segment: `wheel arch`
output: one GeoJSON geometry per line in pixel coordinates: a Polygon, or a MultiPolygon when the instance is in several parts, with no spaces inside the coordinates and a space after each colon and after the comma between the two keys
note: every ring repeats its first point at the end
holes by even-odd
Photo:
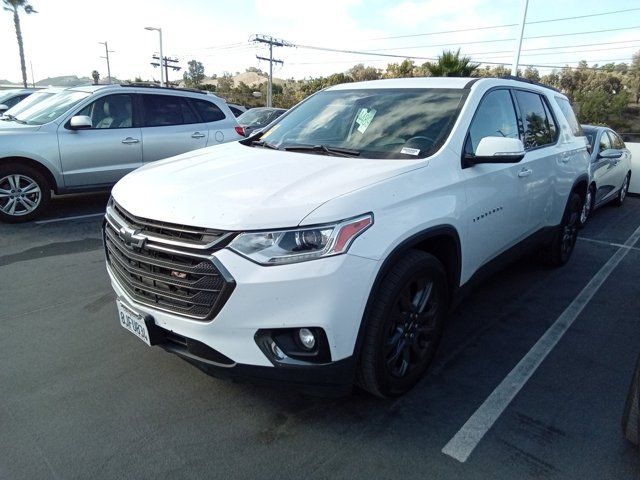
{"type": "Polygon", "coordinates": [[[376,292],[384,278],[398,259],[407,251],[411,249],[417,249],[433,255],[443,264],[447,277],[449,302],[451,302],[460,284],[462,260],[460,236],[457,230],[453,225],[446,224],[431,227],[412,235],[400,243],[387,255],[378,271],[375,279],[370,290],[359,328],[354,349],[354,358],[359,358],[366,326],[366,320],[371,310],[376,292]]]}
{"type": "Polygon", "coordinates": [[[49,183],[50,188],[57,193],[59,189],[58,183],[54,175],[49,168],[48,168],[40,162],[36,160],[27,157],[17,156],[11,156],[0,159],[1,164],[9,164],[9,163],[29,166],[35,169],[44,176],[49,183]]]}

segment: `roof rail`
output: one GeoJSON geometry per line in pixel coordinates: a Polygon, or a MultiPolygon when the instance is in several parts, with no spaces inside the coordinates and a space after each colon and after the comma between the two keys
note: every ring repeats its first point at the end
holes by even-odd
{"type": "Polygon", "coordinates": [[[552,86],[541,83],[533,80],[527,79],[521,77],[510,75],[503,75],[505,76],[493,77],[495,78],[506,79],[511,80],[518,81],[534,85],[543,87],[555,91],[559,93],[563,93],[560,90],[552,86]]]}
{"type": "Polygon", "coordinates": [[[120,84],[120,86],[125,87],[132,87],[151,88],[168,90],[175,91],[184,91],[194,93],[206,94],[209,92],[202,90],[188,88],[170,87],[166,87],[158,85],[152,83],[140,82],[130,82],[132,83],[120,84]]]}

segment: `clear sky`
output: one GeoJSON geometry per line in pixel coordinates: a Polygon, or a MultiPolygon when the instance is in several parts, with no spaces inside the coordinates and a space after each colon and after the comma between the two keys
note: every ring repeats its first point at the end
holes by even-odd
{"type": "MultiPolygon", "coordinates": [[[[33,0],[32,4],[39,13],[21,16],[28,70],[31,60],[36,80],[51,76],[68,75],[89,76],[94,68],[105,78],[104,47],[98,43],[107,40],[111,51],[111,72],[120,79],[159,78],[158,70],[150,65],[151,55],[158,51],[158,33],[144,30],[145,25],[163,28],[164,54],[178,57],[184,69],[191,58],[203,62],[206,74],[243,71],[248,67],[268,68],[268,63],[256,60],[255,55],[268,55],[265,47],[247,42],[253,33],[268,34],[295,44],[421,57],[434,57],[445,48],[460,48],[477,61],[512,62],[518,26],[480,30],[476,28],[519,23],[523,4],[521,0],[435,0],[416,1],[350,0],[233,0],[229,1],[209,0],[33,0]],[[470,30],[453,33],[436,33],[449,30],[470,30]]],[[[600,64],[610,61],[629,61],[634,52],[640,50],[640,2],[636,0],[529,0],[528,22],[632,9],[636,10],[573,20],[528,24],[525,28],[525,37],[521,62],[544,65],[562,65],[583,59],[600,64]],[[611,29],[621,30],[597,33],[581,33],[611,29]]],[[[304,78],[344,71],[357,62],[383,68],[387,63],[402,60],[357,54],[315,51],[303,48],[282,47],[274,49],[274,57],[284,61],[284,65],[276,67],[274,75],[283,78],[304,78]]],[[[11,13],[0,11],[0,79],[21,80],[19,59],[11,13]]],[[[182,75],[170,74],[172,79],[182,75]]]]}

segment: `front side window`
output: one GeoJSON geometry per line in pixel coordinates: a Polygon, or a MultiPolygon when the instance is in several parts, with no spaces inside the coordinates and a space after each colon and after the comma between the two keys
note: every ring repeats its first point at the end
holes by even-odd
{"type": "Polygon", "coordinates": [[[200,121],[193,110],[184,97],[167,95],[142,95],[143,99],[144,113],[144,125],[148,127],[177,125],[199,123],[200,121]]]}
{"type": "Polygon", "coordinates": [[[127,128],[132,127],[132,99],[130,95],[126,94],[118,94],[114,95],[108,95],[100,98],[88,105],[76,114],[87,116],[91,119],[92,129],[104,129],[127,128]]]}
{"type": "Polygon", "coordinates": [[[608,135],[606,131],[603,131],[601,137],[600,136],[599,147],[599,151],[601,152],[612,148],[612,145],[608,135]]]}
{"type": "Polygon", "coordinates": [[[543,101],[539,94],[520,90],[516,90],[515,94],[521,114],[523,126],[523,142],[526,149],[534,148],[555,143],[555,125],[552,118],[549,122],[543,101]],[[553,123],[553,131],[551,126],[553,123]]]}
{"type": "Polygon", "coordinates": [[[16,115],[16,120],[23,123],[31,125],[41,125],[55,120],[63,114],[91,95],[89,92],[77,91],[66,91],[53,96],[38,103],[16,115]]]}
{"type": "Polygon", "coordinates": [[[626,147],[624,142],[617,134],[612,131],[608,131],[611,140],[612,148],[617,149],[625,149],[626,147]]]}
{"type": "Polygon", "coordinates": [[[316,94],[288,113],[286,117],[264,133],[260,139],[274,147],[286,150],[298,150],[329,155],[338,155],[336,148],[353,155],[368,158],[403,159],[425,158],[435,152],[448,136],[466,96],[466,90],[458,89],[355,89],[351,90],[329,90],[316,94]]]}
{"type": "Polygon", "coordinates": [[[504,137],[518,139],[519,137],[517,120],[511,96],[508,90],[500,89],[489,92],[482,100],[473,118],[465,146],[465,153],[474,155],[481,139],[487,137],[504,137]]]}

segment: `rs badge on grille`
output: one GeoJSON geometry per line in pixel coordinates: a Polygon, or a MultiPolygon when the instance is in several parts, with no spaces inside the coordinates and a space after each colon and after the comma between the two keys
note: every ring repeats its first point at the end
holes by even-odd
{"type": "Polygon", "coordinates": [[[172,270],[170,274],[171,274],[172,277],[175,277],[181,279],[185,279],[187,276],[187,274],[182,272],[174,271],[172,270]]]}

